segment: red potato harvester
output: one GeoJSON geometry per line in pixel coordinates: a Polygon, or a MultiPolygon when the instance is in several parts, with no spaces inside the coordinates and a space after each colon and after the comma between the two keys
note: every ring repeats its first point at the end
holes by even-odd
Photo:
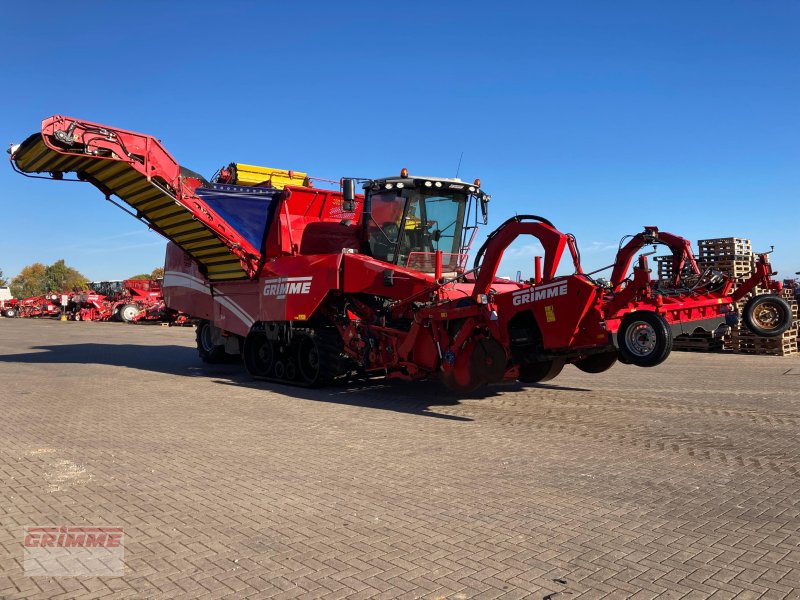
{"type": "MultiPolygon", "coordinates": [[[[650,226],[619,250],[608,283],[582,271],[576,240],[539,216],[520,216],[510,219],[488,236],[470,269],[465,262],[480,220],[485,223],[490,198],[476,182],[410,175],[404,168],[399,176],[365,180],[343,179],[335,190],[318,189],[306,174],[233,163],[209,180],[181,166],[153,137],[56,115],[44,121],[40,132],[10,149],[13,167],[24,174],[62,180],[68,172],[98,188],[111,201],[168,239],[163,286],[165,305],[199,320],[196,343],[202,360],[212,362],[240,354],[249,373],[255,378],[307,386],[324,386],[336,381],[364,375],[404,379],[438,378],[459,392],[504,379],[538,382],[553,378],[568,362],[589,373],[603,372],[616,362],[653,367],[669,356],[673,334],[717,327],[739,319],[733,305],[758,285],[776,291],[767,255],[759,255],[756,273],[737,290],[725,275],[698,271],[688,241],[650,226]],[[543,262],[531,282],[513,282],[495,276],[505,249],[520,235],[537,237],[544,249],[543,262]],[[656,242],[672,248],[676,278],[666,287],[652,283],[646,257],[641,255],[631,277],[626,276],[637,251],[656,242]],[[570,252],[573,274],[556,275],[565,248],[570,252]],[[357,182],[363,185],[364,195],[354,193],[357,182]]],[[[748,327],[764,335],[779,335],[791,325],[791,310],[777,294],[765,294],[750,300],[741,313],[748,327]]]]}

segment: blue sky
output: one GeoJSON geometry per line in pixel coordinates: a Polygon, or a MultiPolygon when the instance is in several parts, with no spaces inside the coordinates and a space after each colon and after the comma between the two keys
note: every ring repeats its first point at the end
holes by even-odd
{"type": "MultiPolygon", "coordinates": [[[[300,170],[325,178],[386,176],[406,167],[413,173],[453,177],[462,151],[461,177],[480,178],[493,197],[490,221],[477,240],[515,212],[540,214],[577,236],[588,269],[610,264],[620,237],[652,224],[692,239],[727,236],[750,237],[758,250],[774,245],[773,265],[786,277],[800,269],[800,1],[555,1],[544,2],[136,2],[77,2],[56,11],[44,1],[4,5],[0,34],[5,50],[0,56],[0,141],[18,142],[37,129],[42,118],[59,113],[158,136],[181,163],[208,176],[231,160],[300,170]]],[[[63,258],[93,279],[120,279],[162,264],[164,241],[110,204],[92,186],[25,179],[6,166],[0,168],[0,269],[12,277],[27,263],[63,258]]],[[[511,248],[500,272],[530,271],[534,249],[523,239],[511,248]]]]}

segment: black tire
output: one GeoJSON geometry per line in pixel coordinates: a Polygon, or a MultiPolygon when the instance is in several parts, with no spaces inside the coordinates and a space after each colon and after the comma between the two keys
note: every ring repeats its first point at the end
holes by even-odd
{"type": "Polygon", "coordinates": [[[593,374],[601,373],[611,368],[618,361],[618,353],[616,349],[612,351],[599,353],[588,356],[575,362],[575,366],[582,371],[593,374]]]}
{"type": "Polygon", "coordinates": [[[518,381],[525,383],[542,383],[554,379],[563,369],[565,362],[562,358],[550,360],[531,362],[519,366],[519,370],[518,381]]]}
{"type": "Polygon", "coordinates": [[[642,367],[652,367],[662,363],[669,355],[672,349],[673,339],[670,326],[662,316],[652,311],[640,310],[626,315],[623,319],[617,335],[617,341],[620,355],[622,362],[642,367]]]}
{"type": "Polygon", "coordinates": [[[243,347],[242,356],[245,367],[250,376],[256,378],[271,378],[276,376],[275,371],[275,365],[277,361],[277,355],[275,344],[262,332],[255,331],[249,333],[245,339],[243,347]]]}
{"type": "Polygon", "coordinates": [[[777,337],[789,329],[792,324],[792,309],[786,300],[776,295],[760,295],[752,298],[747,302],[743,310],[743,320],[748,329],[758,335],[766,337],[777,337]]]}
{"type": "Polygon", "coordinates": [[[340,374],[342,346],[341,340],[336,330],[321,329],[306,329],[295,336],[296,350],[296,370],[291,362],[287,366],[286,377],[290,379],[291,371],[295,371],[301,383],[310,387],[323,387],[329,385],[340,374]]]}
{"type": "Polygon", "coordinates": [[[201,320],[198,324],[196,330],[196,342],[198,353],[202,361],[211,364],[223,363],[228,359],[223,345],[213,345],[213,334],[212,325],[209,321],[201,320]]]}
{"type": "Polygon", "coordinates": [[[139,314],[140,310],[138,306],[132,303],[130,303],[120,306],[118,313],[119,318],[122,322],[129,323],[134,322],[135,316],[139,314]]]}
{"type": "Polygon", "coordinates": [[[7,318],[14,318],[18,315],[16,310],[12,308],[9,308],[4,310],[3,315],[7,318]]]}

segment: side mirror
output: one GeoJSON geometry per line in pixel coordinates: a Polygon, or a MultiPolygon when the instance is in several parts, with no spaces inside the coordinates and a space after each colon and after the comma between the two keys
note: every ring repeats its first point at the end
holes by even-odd
{"type": "Polygon", "coordinates": [[[342,207],[344,211],[351,212],[355,210],[355,180],[351,178],[342,178],[343,203],[342,207]]]}
{"type": "Polygon", "coordinates": [[[490,197],[485,195],[480,197],[480,206],[483,219],[483,223],[485,226],[488,222],[488,205],[490,197]]]}

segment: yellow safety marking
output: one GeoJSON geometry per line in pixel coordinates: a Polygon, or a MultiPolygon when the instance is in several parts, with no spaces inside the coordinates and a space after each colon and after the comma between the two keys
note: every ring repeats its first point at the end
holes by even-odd
{"type": "Polygon", "coordinates": [[[552,305],[545,306],[546,321],[549,322],[554,322],[556,321],[556,317],[554,311],[554,307],[553,305],[552,305]]]}

